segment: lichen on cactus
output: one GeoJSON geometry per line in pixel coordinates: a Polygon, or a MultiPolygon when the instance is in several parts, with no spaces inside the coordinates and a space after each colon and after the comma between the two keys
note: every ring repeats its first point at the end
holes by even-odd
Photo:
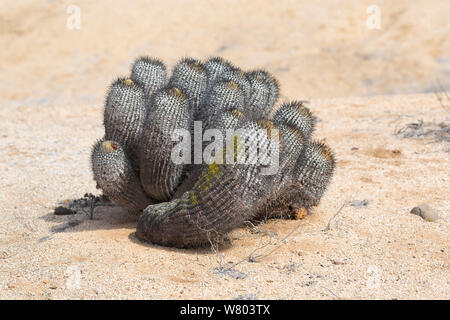
{"type": "Polygon", "coordinates": [[[115,203],[131,213],[140,214],[136,234],[140,240],[167,246],[195,247],[220,241],[232,230],[248,220],[301,216],[319,203],[330,182],[335,166],[335,156],[329,147],[322,142],[311,141],[316,120],[309,109],[299,100],[275,106],[279,96],[279,84],[275,77],[265,70],[245,72],[223,58],[213,57],[203,62],[192,58],[183,58],[174,67],[168,81],[164,62],[143,56],[134,62],[129,78],[120,78],[113,82],[108,92],[104,113],[105,137],[94,144],[91,157],[93,175],[98,187],[115,203]],[[186,162],[175,162],[173,156],[183,141],[186,162]],[[200,147],[194,143],[198,137],[191,135],[200,134],[200,147]],[[179,141],[178,132],[188,134],[179,141]]]}
{"type": "MultiPolygon", "coordinates": [[[[225,234],[250,219],[258,204],[264,196],[267,185],[271,184],[275,175],[263,175],[259,172],[256,154],[249,152],[247,156],[249,165],[239,164],[210,164],[204,169],[197,182],[190,191],[184,193],[182,197],[170,202],[147,207],[138,222],[137,237],[157,244],[180,247],[191,247],[210,242],[220,241],[225,234]]],[[[255,144],[269,148],[270,138],[261,131],[257,123],[250,121],[243,126],[250,143],[255,144]]],[[[243,144],[239,144],[237,149],[244,148],[243,144]]]]}

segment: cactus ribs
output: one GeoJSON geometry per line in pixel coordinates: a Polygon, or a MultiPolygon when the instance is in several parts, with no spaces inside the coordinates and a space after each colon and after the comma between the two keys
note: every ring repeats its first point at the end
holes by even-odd
{"type": "Polygon", "coordinates": [[[330,181],[335,165],[335,159],[329,147],[321,142],[310,141],[316,121],[309,109],[297,101],[283,104],[269,117],[279,97],[279,86],[277,80],[265,70],[245,72],[220,57],[215,57],[203,62],[190,58],[183,59],[176,64],[169,79],[164,63],[156,59],[145,57],[135,60],[129,77],[116,79],[109,89],[106,100],[104,114],[105,137],[95,143],[91,154],[92,169],[97,186],[115,203],[131,213],[140,215],[136,233],[139,239],[162,245],[180,247],[194,247],[220,241],[233,229],[242,225],[244,221],[274,217],[303,216],[306,210],[318,204],[330,181]],[[247,152],[247,162],[222,163],[217,157],[225,157],[228,148],[232,155],[241,152],[246,152],[240,144],[235,145],[226,140],[222,150],[216,154],[216,161],[198,164],[176,163],[171,159],[171,153],[176,143],[171,139],[174,131],[180,129],[194,132],[194,121],[202,121],[203,133],[208,129],[216,129],[220,131],[243,129],[247,143],[266,150],[272,150],[276,142],[279,149],[279,166],[277,172],[269,175],[261,173],[261,163],[252,158],[255,154],[247,152]],[[279,141],[275,140],[267,129],[278,129],[279,141]]]}

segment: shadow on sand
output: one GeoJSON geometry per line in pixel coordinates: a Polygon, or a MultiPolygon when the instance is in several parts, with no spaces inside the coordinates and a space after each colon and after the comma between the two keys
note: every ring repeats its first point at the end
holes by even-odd
{"type": "Polygon", "coordinates": [[[90,207],[87,201],[85,206],[78,205],[75,211],[72,205],[69,205],[84,199],[80,199],[66,200],[61,202],[59,206],[71,209],[73,213],[67,214],[57,214],[53,211],[42,216],[39,218],[49,222],[54,223],[47,236],[42,237],[37,241],[41,242],[52,239],[54,234],[65,232],[79,232],[99,230],[130,229],[130,233],[128,237],[130,241],[136,244],[150,248],[156,248],[160,250],[190,254],[213,254],[227,250],[231,247],[231,242],[227,241],[220,245],[215,250],[209,245],[203,247],[192,249],[182,249],[162,246],[150,243],[144,242],[138,239],[136,235],[135,230],[139,217],[135,215],[130,214],[123,209],[111,203],[103,204],[96,204],[93,209],[93,213],[91,218],[90,211],[90,207]]]}

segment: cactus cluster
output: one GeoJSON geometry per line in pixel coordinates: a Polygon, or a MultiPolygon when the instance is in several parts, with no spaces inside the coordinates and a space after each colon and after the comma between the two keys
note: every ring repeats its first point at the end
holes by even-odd
{"type": "Polygon", "coordinates": [[[162,245],[180,247],[193,247],[220,241],[229,231],[241,225],[244,221],[274,217],[288,217],[317,205],[328,185],[335,166],[334,154],[324,143],[311,140],[316,118],[301,101],[286,102],[275,108],[279,95],[278,81],[267,71],[261,70],[245,72],[220,57],[216,57],[201,61],[191,58],[184,58],[177,63],[169,77],[163,61],[143,56],[135,61],[129,77],[115,79],[107,94],[104,112],[105,137],[94,144],[91,157],[93,175],[98,187],[115,203],[130,212],[140,215],[136,233],[139,239],[162,245]],[[202,158],[210,146],[205,140],[196,146],[193,140],[187,142],[194,153],[186,155],[189,161],[178,163],[171,156],[178,142],[172,135],[179,129],[207,136],[206,129],[215,129],[226,138],[221,147],[213,151],[208,161],[202,158]],[[274,156],[277,156],[277,170],[271,174],[263,173],[274,156]],[[236,161],[242,156],[246,161],[236,161]],[[201,129],[196,127],[201,120],[201,129]],[[227,136],[230,129],[233,135],[227,136]]]}

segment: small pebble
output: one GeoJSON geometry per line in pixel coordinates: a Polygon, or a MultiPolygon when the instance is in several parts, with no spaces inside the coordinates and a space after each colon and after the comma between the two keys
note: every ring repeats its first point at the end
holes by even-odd
{"type": "Polygon", "coordinates": [[[44,241],[54,239],[50,236],[49,235],[42,237],[38,239],[38,242],[42,242],[44,241]]]}
{"type": "Polygon", "coordinates": [[[369,200],[363,199],[365,200],[354,200],[350,202],[349,203],[350,206],[352,206],[360,208],[365,207],[369,204],[369,200]]]}
{"type": "Polygon", "coordinates": [[[54,214],[57,215],[67,215],[76,214],[76,211],[72,210],[68,208],[66,208],[62,206],[59,206],[54,209],[54,214]]]}
{"type": "Polygon", "coordinates": [[[345,263],[341,261],[336,259],[330,259],[331,263],[335,265],[342,265],[345,263]]]}
{"type": "Polygon", "coordinates": [[[421,217],[425,220],[430,222],[435,221],[439,219],[439,214],[435,209],[431,208],[428,204],[425,203],[420,205],[413,208],[410,212],[411,213],[417,215],[421,217]]]}
{"type": "Polygon", "coordinates": [[[1,253],[0,251],[0,259],[6,259],[10,256],[9,255],[6,251],[2,251],[1,253]]]}

